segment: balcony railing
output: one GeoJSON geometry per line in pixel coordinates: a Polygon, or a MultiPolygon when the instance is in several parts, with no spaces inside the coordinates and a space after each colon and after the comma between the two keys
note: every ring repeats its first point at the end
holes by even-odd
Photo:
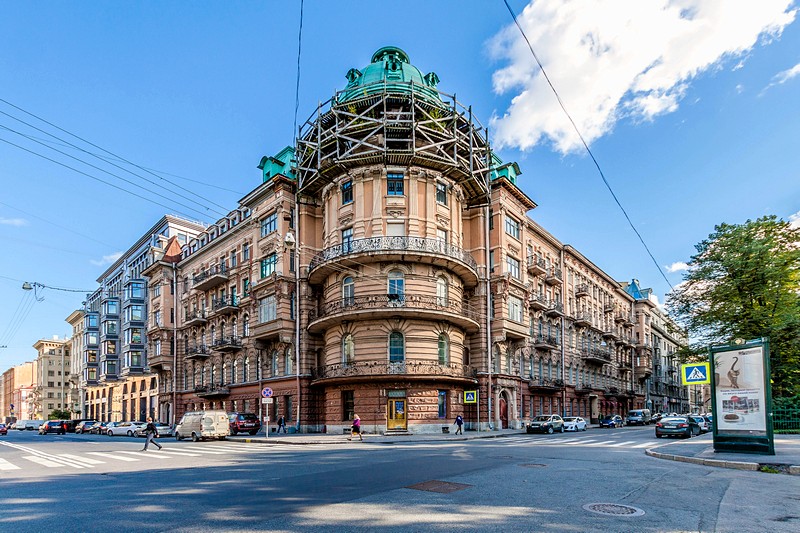
{"type": "Polygon", "coordinates": [[[547,273],[545,278],[545,282],[549,284],[558,284],[562,283],[562,271],[560,267],[551,267],[547,273]]]}
{"type": "Polygon", "coordinates": [[[611,363],[611,354],[609,350],[598,348],[584,348],[580,350],[580,354],[581,358],[587,361],[603,364],[611,363]]]}
{"type": "Polygon", "coordinates": [[[546,310],[545,308],[545,313],[550,316],[561,316],[564,314],[563,307],[563,303],[559,301],[554,300],[549,301],[546,310]]]}
{"type": "Polygon", "coordinates": [[[477,263],[470,253],[456,246],[435,239],[407,236],[396,236],[392,237],[382,236],[354,240],[329,247],[313,257],[309,264],[309,272],[326,262],[350,255],[378,252],[420,252],[444,255],[465,263],[477,272],[477,263]]]}
{"type": "Polygon", "coordinates": [[[590,288],[589,285],[584,283],[585,284],[580,284],[576,286],[575,291],[575,297],[578,298],[589,296],[590,292],[590,288]]]}
{"type": "Polygon", "coordinates": [[[196,346],[188,347],[186,351],[186,359],[204,359],[210,357],[210,351],[206,345],[202,344],[196,346]]]}
{"type": "Polygon", "coordinates": [[[212,301],[212,309],[214,313],[229,313],[234,312],[238,309],[239,305],[239,301],[238,297],[234,296],[230,296],[222,298],[214,298],[212,301]]]}
{"type": "Polygon", "coordinates": [[[528,272],[532,275],[536,276],[544,274],[547,272],[546,263],[544,259],[536,256],[529,256],[527,259],[527,264],[528,272]]]}
{"type": "Polygon", "coordinates": [[[528,385],[530,390],[549,391],[553,391],[553,392],[564,389],[565,385],[564,381],[560,379],[555,379],[539,377],[540,378],[534,378],[530,380],[528,385]]]}
{"type": "Polygon", "coordinates": [[[593,391],[593,388],[591,384],[586,382],[582,382],[582,383],[576,385],[575,388],[575,393],[580,395],[587,394],[588,394],[593,391]]]}
{"type": "Polygon", "coordinates": [[[543,310],[547,308],[548,304],[548,300],[544,295],[535,293],[530,295],[529,304],[530,308],[534,310],[543,310]]]}
{"type": "Polygon", "coordinates": [[[228,387],[220,385],[199,385],[194,388],[195,393],[198,397],[207,398],[222,397],[230,395],[230,390],[228,387]]]}
{"type": "Polygon", "coordinates": [[[541,334],[537,334],[534,339],[534,344],[535,348],[544,349],[553,349],[557,348],[559,344],[557,337],[550,335],[541,334]]]}
{"type": "Polygon", "coordinates": [[[198,310],[196,309],[191,312],[186,313],[184,320],[184,326],[202,325],[207,322],[205,310],[203,309],[198,310]]]}
{"type": "Polygon", "coordinates": [[[477,370],[470,366],[457,363],[440,364],[434,361],[407,359],[403,362],[371,361],[333,364],[315,368],[312,372],[312,379],[317,380],[352,377],[356,378],[374,376],[387,376],[406,375],[447,377],[472,380],[477,378],[477,370]]]}
{"type": "Polygon", "coordinates": [[[456,314],[476,321],[480,318],[474,311],[466,307],[461,301],[454,298],[425,295],[397,294],[371,294],[338,299],[325,304],[318,310],[312,310],[309,314],[309,322],[320,318],[355,311],[386,309],[434,310],[456,314]]]}
{"type": "Polygon", "coordinates": [[[226,337],[224,336],[214,340],[211,347],[215,350],[225,352],[238,350],[242,348],[242,341],[241,337],[233,336],[226,337]]]}
{"type": "Polygon", "coordinates": [[[228,280],[228,274],[227,267],[222,264],[217,264],[197,274],[193,277],[193,288],[200,290],[205,290],[228,280]]]}
{"type": "Polygon", "coordinates": [[[591,314],[587,312],[578,312],[574,317],[575,325],[580,326],[587,326],[591,325],[591,314]]]}

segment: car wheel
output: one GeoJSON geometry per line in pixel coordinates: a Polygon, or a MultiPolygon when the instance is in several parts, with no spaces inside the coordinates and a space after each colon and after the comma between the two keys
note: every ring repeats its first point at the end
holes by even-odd
{"type": "Polygon", "coordinates": [[[552,434],[554,431],[551,425],[549,428],[548,426],[547,432],[548,434],[552,434]]]}
{"type": "Polygon", "coordinates": [[[106,432],[107,436],[112,437],[113,435],[112,431],[110,430],[109,430],[106,432]]]}
{"type": "Polygon", "coordinates": [[[565,431],[563,425],[560,429],[560,433],[562,433],[563,435],[564,431],[565,431]]]}
{"type": "Polygon", "coordinates": [[[198,442],[199,440],[199,439],[196,433],[192,432],[191,437],[192,441],[194,442],[198,442]]]}
{"type": "Polygon", "coordinates": [[[130,430],[127,431],[127,436],[130,437],[132,437],[133,436],[133,432],[130,430]]]}

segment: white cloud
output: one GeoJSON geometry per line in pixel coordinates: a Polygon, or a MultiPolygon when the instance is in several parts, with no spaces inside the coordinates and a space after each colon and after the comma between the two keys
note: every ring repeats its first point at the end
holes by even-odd
{"type": "Polygon", "coordinates": [[[789,216],[789,222],[791,227],[798,229],[800,229],[800,211],[789,216]]]}
{"type": "Polygon", "coordinates": [[[27,220],[19,218],[12,218],[12,219],[0,217],[0,225],[20,226],[24,226],[28,224],[27,220]]]}
{"type": "MultiPolygon", "coordinates": [[[[677,109],[691,82],[698,74],[721,66],[723,60],[742,57],[760,40],[777,36],[795,19],[796,9],[790,9],[793,0],[686,0],[643,2],[638,0],[538,0],[529,4],[517,17],[551,80],[585,140],[589,143],[612,131],[616,122],[625,117],[647,121],[677,109]]],[[[566,153],[580,148],[581,144],[514,24],[500,31],[488,44],[492,57],[507,63],[492,75],[496,93],[513,93],[512,103],[503,115],[492,118],[496,144],[528,150],[545,141],[552,142],[557,150],[566,153]]]]}
{"type": "Polygon", "coordinates": [[[791,68],[778,73],[773,77],[771,81],[761,92],[762,94],[772,87],[782,84],[800,75],[800,62],[791,68]]]}
{"type": "Polygon", "coordinates": [[[675,262],[665,267],[667,272],[671,273],[688,270],[689,267],[687,263],[683,262],[675,262]]]}
{"type": "Polygon", "coordinates": [[[97,266],[103,266],[111,264],[118,260],[122,256],[122,252],[117,252],[112,254],[103,256],[101,260],[90,260],[90,263],[97,266]]]}

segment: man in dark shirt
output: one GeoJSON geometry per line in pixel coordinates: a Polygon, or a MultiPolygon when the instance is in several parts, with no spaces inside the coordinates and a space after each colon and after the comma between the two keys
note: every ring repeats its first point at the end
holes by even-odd
{"type": "Polygon", "coordinates": [[[161,450],[162,446],[154,440],[158,435],[156,427],[151,417],[147,417],[147,424],[145,430],[145,434],[146,438],[143,450],[141,451],[147,451],[149,443],[151,442],[161,450]]]}

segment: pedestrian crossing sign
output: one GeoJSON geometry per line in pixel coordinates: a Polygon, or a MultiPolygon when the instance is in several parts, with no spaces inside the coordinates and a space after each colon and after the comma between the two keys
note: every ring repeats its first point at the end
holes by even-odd
{"type": "Polygon", "coordinates": [[[464,391],[464,403],[466,404],[473,403],[477,403],[477,391],[464,391]]]}
{"type": "Polygon", "coordinates": [[[704,363],[696,363],[684,364],[681,366],[682,382],[683,385],[687,385],[710,384],[710,366],[708,362],[704,363]]]}

